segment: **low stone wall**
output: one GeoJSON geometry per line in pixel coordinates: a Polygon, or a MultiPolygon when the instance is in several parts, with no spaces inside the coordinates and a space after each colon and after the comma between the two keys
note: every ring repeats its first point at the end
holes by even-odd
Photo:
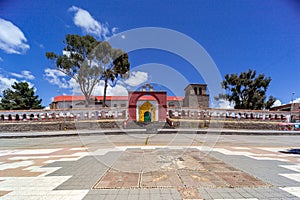
{"type": "Polygon", "coordinates": [[[235,129],[241,129],[262,130],[278,130],[278,122],[266,121],[260,122],[262,121],[246,121],[218,120],[172,120],[175,128],[214,128],[235,129]]]}
{"type": "MultiPolygon", "coordinates": [[[[120,120],[103,120],[99,121],[95,120],[90,120],[86,121],[77,121],[55,122],[31,122],[6,123],[0,123],[0,132],[17,132],[40,131],[54,131],[65,130],[86,129],[90,129],[94,130],[99,129],[117,129],[123,126],[124,121],[120,120]]],[[[279,130],[278,126],[279,122],[273,121],[255,121],[233,120],[187,120],[173,119],[169,122],[173,122],[173,126],[168,128],[213,128],[236,129],[240,129],[263,130],[279,130]]],[[[134,127],[126,127],[129,128],[136,128],[134,127]]]]}
{"type": "Polygon", "coordinates": [[[223,127],[227,129],[243,129],[260,130],[278,130],[278,122],[257,122],[253,121],[255,122],[235,122],[237,123],[229,122],[225,122],[223,127]]]}
{"type": "MultiPolygon", "coordinates": [[[[0,128],[1,132],[20,132],[37,131],[49,131],[60,130],[64,130],[63,124],[55,122],[56,123],[2,123],[0,124],[0,128]]],[[[71,124],[67,124],[68,129],[72,129],[72,128],[71,124]]]]}
{"type": "Polygon", "coordinates": [[[82,121],[78,122],[72,121],[68,121],[70,122],[39,122],[27,123],[29,122],[23,123],[0,123],[0,132],[19,132],[40,131],[55,131],[66,130],[87,129],[109,129],[118,128],[122,126],[122,122],[112,121],[82,121]]]}

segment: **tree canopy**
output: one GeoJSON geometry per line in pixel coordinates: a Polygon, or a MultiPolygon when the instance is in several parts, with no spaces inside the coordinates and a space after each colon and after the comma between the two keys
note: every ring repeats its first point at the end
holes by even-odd
{"type": "Polygon", "coordinates": [[[271,77],[267,77],[263,74],[259,74],[254,70],[249,69],[248,72],[243,72],[239,74],[225,74],[225,80],[221,83],[223,88],[226,90],[227,94],[221,94],[215,99],[224,99],[230,102],[235,104],[234,109],[249,109],[254,110],[269,109],[274,103],[276,99],[271,95],[267,101],[266,92],[271,81],[271,77]]]}
{"type": "Polygon", "coordinates": [[[74,79],[78,83],[83,94],[85,96],[86,106],[88,106],[90,102],[90,97],[95,87],[101,80],[105,80],[104,93],[104,100],[103,105],[105,105],[107,87],[109,83],[114,86],[120,78],[126,77],[129,73],[130,64],[128,60],[128,54],[119,49],[114,49],[107,41],[98,41],[90,35],[82,36],[71,34],[67,34],[64,42],[65,46],[63,50],[63,54],[59,55],[52,52],[47,52],[46,55],[47,58],[55,61],[57,69],[74,79]]]}
{"type": "Polygon", "coordinates": [[[2,100],[1,98],[0,108],[3,110],[18,110],[37,109],[41,109],[45,108],[41,105],[42,99],[38,99],[39,97],[37,94],[36,96],[33,88],[29,88],[29,84],[26,82],[22,82],[18,83],[16,82],[12,85],[12,89],[9,88],[3,91],[2,100]]]}

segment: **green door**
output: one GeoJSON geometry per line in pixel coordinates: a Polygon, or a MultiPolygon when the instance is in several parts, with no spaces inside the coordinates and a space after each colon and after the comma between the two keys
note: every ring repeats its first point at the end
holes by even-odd
{"type": "Polygon", "coordinates": [[[144,114],[144,122],[151,122],[151,113],[148,111],[147,110],[144,114]]]}

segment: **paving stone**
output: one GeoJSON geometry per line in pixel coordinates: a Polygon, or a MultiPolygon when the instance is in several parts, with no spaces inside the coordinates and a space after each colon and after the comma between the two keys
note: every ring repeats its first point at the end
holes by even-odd
{"type": "Polygon", "coordinates": [[[235,198],[231,195],[232,194],[227,192],[224,192],[220,193],[222,197],[222,198],[229,199],[233,199],[235,198]]]}
{"type": "Polygon", "coordinates": [[[172,199],[177,200],[181,200],[181,197],[179,193],[177,192],[175,193],[171,193],[172,199]]]}
{"type": "Polygon", "coordinates": [[[110,195],[105,198],[107,199],[111,200],[109,199],[114,200],[122,200],[127,199],[127,196],[119,195],[116,196],[110,195]],[[112,197],[109,197],[110,196],[112,197]]]}
{"type": "Polygon", "coordinates": [[[182,185],[182,184],[179,178],[176,173],[169,171],[156,171],[154,172],[147,172],[142,174],[141,183],[141,187],[171,187],[169,186],[178,187],[182,185]]]}
{"type": "Polygon", "coordinates": [[[85,200],[99,200],[97,199],[102,200],[107,199],[106,196],[107,195],[96,195],[88,194],[82,199],[85,200]]]}
{"type": "Polygon", "coordinates": [[[202,199],[201,195],[200,195],[198,190],[196,188],[186,187],[180,187],[179,186],[178,191],[182,199],[202,199]]]}
{"type": "Polygon", "coordinates": [[[286,165],[287,163],[280,161],[266,160],[268,161],[262,160],[255,160],[255,159],[244,156],[236,155],[226,155],[216,152],[211,152],[212,155],[219,159],[228,164],[230,164],[243,171],[265,182],[278,187],[293,186],[300,184],[290,179],[288,179],[284,177],[279,177],[278,174],[282,174],[293,173],[293,171],[281,167],[279,166],[286,165]]]}
{"type": "Polygon", "coordinates": [[[134,173],[122,172],[110,170],[111,171],[108,171],[94,187],[96,189],[105,188],[109,188],[113,189],[116,188],[123,188],[138,187],[139,181],[139,175],[138,173],[134,173]]]}
{"type": "Polygon", "coordinates": [[[210,192],[209,195],[210,196],[214,198],[215,199],[221,199],[222,197],[222,195],[220,193],[216,192],[210,192]]]}
{"type": "Polygon", "coordinates": [[[142,194],[140,194],[139,197],[139,199],[143,200],[146,199],[144,200],[149,200],[150,199],[150,195],[142,194]]]}
{"type": "Polygon", "coordinates": [[[156,194],[158,193],[152,194],[151,192],[150,197],[150,198],[154,200],[155,199],[160,199],[161,198],[161,194],[156,194]]]}
{"type": "MultiPolygon", "coordinates": [[[[143,150],[140,148],[135,148],[124,151],[110,152],[102,156],[87,156],[70,161],[59,161],[45,165],[41,168],[50,167],[61,167],[55,171],[48,174],[43,178],[60,177],[69,177],[59,184],[49,183],[49,185],[56,185],[50,192],[54,192],[51,199],[67,198],[62,193],[67,191],[74,192],[85,189],[89,191],[83,199],[87,200],[92,199],[172,199],[193,198],[216,199],[222,198],[235,199],[251,198],[264,199],[298,199],[300,198],[278,188],[278,185],[290,185],[296,187],[299,183],[277,174],[279,173],[297,173],[295,172],[275,165],[288,165],[284,162],[257,160],[243,156],[231,156],[216,153],[217,158],[199,151],[197,149],[171,150],[167,148],[158,150],[143,150]],[[265,168],[256,168],[258,172],[254,172],[256,163],[259,166],[265,166],[265,168]],[[268,169],[274,177],[267,175],[263,175],[262,172],[268,173],[268,169]],[[122,168],[125,170],[133,170],[129,172],[117,170],[114,168],[122,168]],[[269,180],[274,186],[265,183],[261,180],[269,180]],[[143,171],[144,169],[149,170],[152,164],[156,167],[150,171],[143,171]],[[104,163],[100,159],[109,159],[104,163]],[[135,166],[130,169],[130,164],[135,166]],[[269,170],[268,167],[275,167],[269,170]],[[103,163],[111,164],[107,166],[103,163]],[[106,187],[110,189],[101,189],[106,187]],[[132,171],[139,171],[136,173],[132,171]]],[[[0,196],[7,197],[13,192],[5,193],[0,192],[0,196]]],[[[1,184],[8,181],[0,179],[0,187],[5,191],[1,184]]],[[[15,199],[19,197],[24,199],[24,195],[15,195],[15,199]]],[[[43,199],[36,195],[36,199],[43,199]]],[[[24,194],[19,189],[20,194],[24,194]]],[[[248,148],[249,151],[253,149],[248,148]]]]}
{"type": "Polygon", "coordinates": [[[130,197],[132,195],[139,195],[140,193],[140,189],[131,189],[129,192],[130,197]]]}
{"type": "Polygon", "coordinates": [[[122,195],[127,196],[129,195],[129,191],[131,190],[128,189],[121,189],[118,191],[118,195],[122,195]]]}
{"type": "Polygon", "coordinates": [[[269,185],[257,179],[250,175],[240,171],[232,171],[234,172],[229,171],[227,172],[215,172],[215,174],[216,174],[221,178],[228,184],[231,186],[236,187],[243,187],[265,186],[269,185]]]}

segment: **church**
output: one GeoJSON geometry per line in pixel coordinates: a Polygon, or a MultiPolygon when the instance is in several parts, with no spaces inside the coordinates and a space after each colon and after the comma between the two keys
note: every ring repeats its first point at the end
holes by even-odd
{"type": "MultiPolygon", "coordinates": [[[[155,121],[160,121],[166,119],[167,108],[177,107],[198,108],[209,108],[209,97],[206,84],[190,84],[185,87],[184,92],[184,97],[172,96],[168,96],[166,91],[159,91],[155,90],[151,84],[146,84],[138,91],[129,91],[127,96],[106,96],[106,106],[112,108],[127,108],[128,110],[129,117],[137,121],[142,121],[146,122],[155,121]]],[[[64,96],[56,96],[50,106],[51,109],[72,109],[85,108],[85,100],[84,96],[62,95],[64,96]]],[[[102,109],[103,96],[93,96],[90,98],[92,102],[90,107],[97,109],[102,109]]]]}

